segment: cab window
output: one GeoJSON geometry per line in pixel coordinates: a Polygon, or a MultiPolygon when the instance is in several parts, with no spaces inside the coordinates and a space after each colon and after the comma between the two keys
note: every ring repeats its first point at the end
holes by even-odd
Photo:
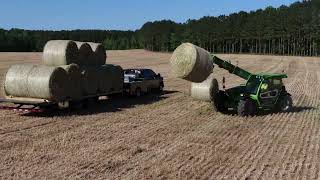
{"type": "Polygon", "coordinates": [[[261,80],[256,76],[252,76],[248,81],[246,87],[246,92],[248,92],[250,94],[256,94],[258,90],[261,80]]]}
{"type": "Polygon", "coordinates": [[[146,71],[145,69],[142,73],[144,78],[149,79],[154,79],[154,78],[156,74],[151,70],[146,69],[146,71]]]}

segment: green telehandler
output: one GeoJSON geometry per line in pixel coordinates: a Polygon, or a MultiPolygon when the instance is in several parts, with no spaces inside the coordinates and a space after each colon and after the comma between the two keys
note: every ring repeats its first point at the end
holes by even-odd
{"type": "Polygon", "coordinates": [[[262,73],[254,74],[247,71],[227,61],[221,59],[213,55],[211,55],[214,64],[218,65],[217,66],[226,70],[230,73],[242,78],[246,80],[246,83],[226,90],[219,90],[213,97],[212,103],[213,103],[215,109],[221,112],[226,112],[231,110],[236,111],[238,115],[244,116],[248,116],[255,115],[260,111],[266,111],[287,112],[292,109],[292,100],[291,95],[287,92],[282,80],[288,76],[285,74],[278,74],[262,73]]]}
{"type": "MultiPolygon", "coordinates": [[[[289,112],[292,108],[292,100],[291,96],[287,91],[282,79],[287,78],[287,74],[256,73],[251,73],[227,61],[223,60],[203,49],[190,43],[182,43],[174,52],[171,58],[171,68],[176,77],[195,83],[206,83],[208,78],[212,72],[215,65],[228,71],[228,72],[246,80],[246,83],[229,89],[219,90],[218,84],[217,82],[215,87],[200,87],[199,93],[205,92],[207,98],[209,95],[214,107],[217,111],[224,112],[234,111],[241,116],[249,116],[258,114],[260,112],[268,112],[272,111],[281,112],[289,112]]],[[[213,81],[217,81],[215,78],[213,81]]]]}

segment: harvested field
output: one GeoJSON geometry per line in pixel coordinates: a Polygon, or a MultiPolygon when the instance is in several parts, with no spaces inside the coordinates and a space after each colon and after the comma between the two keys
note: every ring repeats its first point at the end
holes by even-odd
{"type": "MultiPolygon", "coordinates": [[[[285,81],[288,90],[293,96],[295,112],[265,115],[247,118],[233,116],[212,112],[209,104],[193,100],[189,95],[190,83],[173,77],[170,71],[169,62],[171,54],[159,53],[153,53],[141,50],[108,52],[108,63],[119,64],[125,68],[134,67],[148,67],[160,72],[165,78],[165,94],[159,97],[150,95],[141,99],[125,98],[107,100],[94,107],[81,111],[32,114],[21,114],[11,111],[2,111],[0,115],[0,179],[20,179],[25,178],[40,179],[45,177],[49,179],[77,178],[86,179],[229,179],[320,179],[320,113],[319,109],[320,97],[320,58],[242,55],[222,55],[218,57],[230,59],[234,62],[239,61],[239,65],[250,71],[287,72],[290,78],[285,81]]],[[[12,64],[25,62],[30,63],[40,62],[41,53],[0,53],[0,63],[1,81],[7,68],[12,64]]],[[[244,81],[217,68],[214,72],[220,83],[223,76],[227,79],[226,87],[231,87],[244,81]]]]}

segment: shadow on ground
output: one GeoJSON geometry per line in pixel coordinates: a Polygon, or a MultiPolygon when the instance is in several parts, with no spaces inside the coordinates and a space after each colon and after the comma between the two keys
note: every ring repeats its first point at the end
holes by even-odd
{"type": "MultiPolygon", "coordinates": [[[[282,112],[266,111],[262,111],[258,112],[255,116],[264,116],[269,115],[275,113],[281,114],[282,113],[297,113],[304,112],[309,110],[313,110],[317,109],[317,108],[305,106],[294,106],[291,111],[287,112],[282,112]]],[[[226,112],[222,113],[226,115],[230,115],[234,116],[237,115],[237,112],[231,111],[226,112]]]]}
{"type": "Polygon", "coordinates": [[[66,110],[51,109],[41,112],[32,112],[24,114],[22,116],[41,117],[65,116],[82,115],[87,115],[103,113],[108,112],[114,112],[121,111],[124,109],[132,108],[136,106],[137,105],[145,105],[154,103],[165,99],[169,97],[165,95],[167,95],[179,92],[177,91],[163,91],[163,93],[159,94],[154,93],[146,95],[141,97],[137,97],[119,96],[103,100],[100,100],[96,103],[89,106],[85,108],[73,108],[66,110]]]}

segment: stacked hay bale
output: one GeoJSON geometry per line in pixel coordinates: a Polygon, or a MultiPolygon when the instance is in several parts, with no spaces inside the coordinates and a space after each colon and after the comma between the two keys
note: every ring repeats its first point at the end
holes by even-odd
{"type": "Polygon", "coordinates": [[[82,89],[84,95],[91,95],[98,94],[99,84],[99,78],[100,80],[99,73],[99,67],[89,66],[85,66],[81,67],[81,74],[83,82],[82,89]]]}
{"type": "Polygon", "coordinates": [[[91,58],[95,65],[100,66],[105,64],[106,63],[106,59],[107,57],[105,49],[103,45],[99,43],[95,43],[89,42],[87,43],[89,44],[91,48],[94,53],[93,53],[91,58]]]}
{"type": "Polygon", "coordinates": [[[34,65],[24,64],[12,66],[8,71],[5,78],[4,85],[5,92],[7,96],[20,97],[25,97],[45,99],[55,101],[64,101],[69,99],[76,100],[89,95],[95,95],[107,93],[117,90],[122,92],[123,78],[122,69],[120,66],[110,65],[105,65],[106,57],[106,53],[104,47],[100,44],[95,43],[77,42],[69,40],[53,40],[47,42],[44,48],[43,55],[43,65],[34,65]]]}
{"type": "Polygon", "coordinates": [[[46,66],[38,65],[14,65],[7,72],[4,85],[6,94],[11,96],[24,97],[28,97],[46,99],[54,101],[60,101],[64,100],[68,96],[67,91],[67,84],[66,79],[68,79],[68,76],[65,70],[59,67],[46,66]]]}
{"type": "Polygon", "coordinates": [[[53,41],[48,41],[45,46],[43,52],[43,63],[46,65],[51,66],[55,66],[68,65],[73,63],[77,64],[79,61],[79,53],[77,45],[75,42],[68,40],[51,40],[53,41]]]}
{"type": "Polygon", "coordinates": [[[82,97],[82,82],[81,71],[80,67],[76,64],[72,64],[68,65],[60,66],[62,68],[66,71],[68,75],[68,79],[67,90],[70,98],[75,100],[83,98],[82,97]]]}
{"type": "Polygon", "coordinates": [[[122,90],[123,86],[123,83],[120,83],[124,81],[124,77],[123,70],[121,67],[122,66],[116,65],[112,65],[112,71],[113,75],[114,75],[112,79],[112,83],[113,91],[117,91],[117,92],[122,90]]]}
{"type": "Polygon", "coordinates": [[[107,92],[118,92],[122,91],[123,85],[123,70],[121,67],[121,66],[110,64],[104,64],[106,65],[102,65],[99,69],[99,75],[100,79],[99,84],[99,91],[100,93],[107,92]]]}
{"type": "Polygon", "coordinates": [[[77,41],[75,42],[79,50],[79,59],[78,64],[81,65],[90,65],[94,62],[90,62],[92,61],[91,57],[93,53],[90,45],[89,44],[84,42],[79,42],[77,41]]]}

